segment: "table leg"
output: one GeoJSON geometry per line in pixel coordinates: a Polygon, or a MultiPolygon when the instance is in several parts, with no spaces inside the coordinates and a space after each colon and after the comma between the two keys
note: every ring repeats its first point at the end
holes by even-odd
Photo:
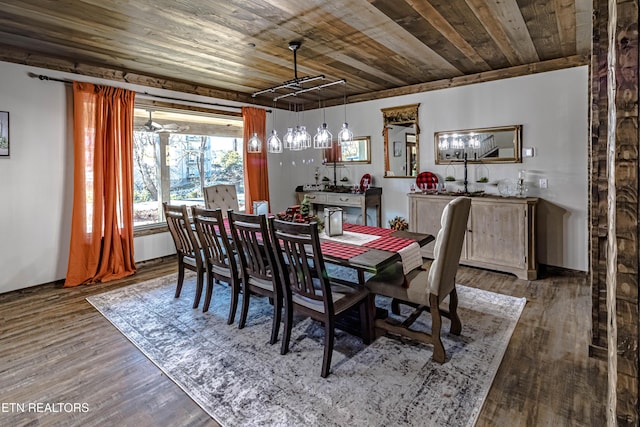
{"type": "MultiPolygon", "coordinates": [[[[375,294],[369,294],[366,303],[365,312],[361,314],[360,318],[361,324],[365,324],[368,326],[364,336],[363,340],[365,344],[369,344],[376,339],[376,335],[375,322],[377,309],[375,303],[375,294]],[[368,317],[365,320],[365,316],[368,317]]],[[[358,283],[364,286],[365,280],[364,271],[358,268],[357,273],[358,279],[358,283]]]]}

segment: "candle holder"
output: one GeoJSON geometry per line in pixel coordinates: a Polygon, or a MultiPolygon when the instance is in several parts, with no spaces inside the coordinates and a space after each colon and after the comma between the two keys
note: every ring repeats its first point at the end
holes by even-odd
{"type": "Polygon", "coordinates": [[[527,187],[526,189],[525,178],[526,174],[525,170],[521,170],[520,172],[519,170],[518,180],[516,186],[516,197],[522,198],[526,197],[527,187]]]}
{"type": "Polygon", "coordinates": [[[324,207],[325,227],[325,233],[329,236],[343,235],[343,210],[338,207],[324,207]]]}

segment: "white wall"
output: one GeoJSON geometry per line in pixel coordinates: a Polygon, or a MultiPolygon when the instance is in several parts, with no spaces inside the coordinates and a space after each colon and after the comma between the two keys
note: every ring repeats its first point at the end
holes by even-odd
{"type": "MultiPolygon", "coordinates": [[[[433,132],[519,124],[523,125],[523,147],[535,147],[535,157],[523,159],[523,163],[487,165],[490,182],[506,178],[515,180],[520,169],[526,169],[529,190],[528,195],[544,199],[538,204],[537,226],[538,259],[540,263],[583,271],[588,271],[587,179],[588,149],[588,67],[574,68],[508,79],[347,105],[347,119],[356,136],[371,136],[372,148],[372,165],[349,166],[347,173],[355,183],[367,172],[373,176],[374,185],[383,187],[383,225],[396,214],[408,218],[408,201],[406,195],[413,178],[384,178],[384,156],[381,108],[419,103],[420,147],[419,159],[420,171],[432,171],[442,179],[452,170],[444,165],[436,165],[433,143],[433,132]],[[548,179],[548,189],[538,189],[538,180],[543,177],[548,179]]],[[[271,155],[269,159],[272,211],[281,210],[294,203],[294,190],[296,185],[313,182],[313,171],[315,166],[321,165],[320,156],[312,151],[271,155]]],[[[335,133],[344,119],[344,110],[342,106],[326,109],[326,120],[335,133]]],[[[279,132],[285,130],[287,116],[280,113],[277,118],[279,132]]],[[[307,122],[320,122],[320,112],[308,112],[307,122]]],[[[469,165],[469,177],[475,176],[475,168],[484,166],[469,165]]],[[[455,167],[455,176],[462,177],[462,165],[455,167]]],[[[271,123],[267,120],[267,127],[269,132],[271,123]]]]}
{"type": "MultiPolygon", "coordinates": [[[[372,173],[375,186],[383,186],[383,222],[397,215],[408,217],[407,193],[411,179],[383,178],[384,169],[381,108],[420,103],[420,171],[431,170],[443,178],[446,166],[434,166],[433,135],[435,131],[514,124],[524,124],[523,144],[536,149],[536,156],[524,160],[523,164],[489,166],[491,181],[506,177],[515,178],[519,169],[526,168],[533,183],[543,176],[550,180],[547,191],[534,188],[528,194],[543,197],[538,216],[539,258],[542,263],[579,270],[587,271],[587,91],[588,79],[587,66],[517,78],[349,105],[346,118],[356,135],[372,137],[372,164],[352,166],[338,172],[338,178],[346,174],[355,183],[365,173],[372,173]]],[[[60,83],[39,81],[28,76],[29,72],[56,77],[116,85],[114,82],[0,62],[0,111],[10,111],[11,156],[0,161],[0,293],[64,278],[66,272],[72,197],[72,158],[71,93],[69,87],[60,83]]],[[[322,175],[333,176],[332,170],[323,166],[319,152],[309,151],[269,155],[269,174],[272,211],[280,211],[295,202],[295,186],[313,182],[315,167],[319,168],[322,175]]],[[[135,238],[135,260],[141,261],[174,253],[173,245],[168,233],[135,238]]],[[[117,85],[138,91],[211,102],[208,98],[123,84],[117,85]]],[[[335,135],[344,118],[344,110],[341,106],[326,109],[326,120],[335,135]]],[[[322,120],[320,110],[300,114],[300,120],[313,130],[322,120]]],[[[274,119],[281,136],[294,114],[278,109],[274,119]]],[[[267,131],[272,130],[274,115],[267,115],[267,131]]]]}
{"type": "Polygon", "coordinates": [[[35,81],[27,82],[26,69],[0,62],[0,110],[10,112],[10,157],[0,157],[0,272],[0,292],[48,282],[65,276],[67,257],[57,255],[68,251],[69,220],[72,194],[64,184],[71,171],[72,159],[71,147],[66,142],[72,140],[67,122],[68,110],[67,94],[63,84],[45,84],[35,81]]]}
{"type": "MultiPolygon", "coordinates": [[[[73,187],[72,91],[69,85],[56,82],[46,82],[30,77],[28,73],[43,74],[57,78],[92,82],[124,87],[141,93],[148,92],[160,95],[175,96],[187,99],[212,102],[210,98],[136,86],[9,63],[0,62],[0,111],[10,111],[10,158],[0,157],[0,273],[0,293],[63,279],[67,269],[73,187]]],[[[176,253],[169,233],[135,237],[134,244],[135,261],[138,262],[176,253]]],[[[228,105],[240,104],[223,101],[228,105]]]]}

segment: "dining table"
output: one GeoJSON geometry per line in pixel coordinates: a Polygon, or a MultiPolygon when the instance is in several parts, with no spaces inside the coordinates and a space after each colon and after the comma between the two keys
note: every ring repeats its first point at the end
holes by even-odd
{"type": "MultiPolygon", "coordinates": [[[[339,236],[328,236],[323,232],[320,238],[323,258],[326,262],[355,270],[357,274],[357,284],[365,286],[366,280],[366,273],[376,274],[397,263],[403,263],[408,262],[405,253],[409,249],[416,250],[408,260],[413,263],[410,268],[416,268],[422,265],[422,258],[420,254],[420,248],[435,240],[434,235],[378,227],[345,223],[343,227],[343,234],[339,236]]],[[[370,328],[368,332],[371,340],[375,340],[375,317],[384,317],[385,311],[375,307],[375,295],[372,294],[369,299],[371,317],[369,321],[370,328]]],[[[347,324],[341,325],[351,333],[357,334],[360,328],[347,324]]],[[[333,281],[348,285],[354,283],[333,277],[333,281]]]]}
{"type": "MultiPolygon", "coordinates": [[[[434,235],[378,227],[374,226],[344,223],[342,235],[336,236],[329,236],[323,231],[320,236],[322,255],[326,263],[352,269],[356,272],[356,283],[336,277],[331,277],[332,281],[345,285],[365,285],[367,273],[374,275],[399,262],[411,264],[408,268],[413,269],[422,265],[422,257],[420,253],[420,248],[435,240],[434,235]]],[[[375,295],[371,294],[368,300],[370,317],[369,322],[370,327],[368,334],[372,342],[375,338],[375,319],[384,317],[387,312],[375,306],[375,295]]],[[[339,326],[355,335],[360,335],[360,327],[356,324],[360,316],[354,316],[351,320],[339,326]]],[[[224,217],[224,227],[230,237],[230,228],[228,219],[224,217]]]]}

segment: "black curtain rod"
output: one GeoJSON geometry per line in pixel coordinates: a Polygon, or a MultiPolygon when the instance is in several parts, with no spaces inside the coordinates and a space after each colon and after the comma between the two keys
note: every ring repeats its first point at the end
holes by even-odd
{"type": "MultiPolygon", "coordinates": [[[[228,108],[241,109],[242,107],[235,106],[217,103],[206,102],[202,101],[197,101],[173,97],[151,94],[147,92],[142,93],[147,96],[169,100],[180,101],[221,107],[228,108]]],[[[30,77],[36,77],[40,80],[45,81],[52,81],[61,82],[67,84],[72,84],[74,81],[64,79],[60,79],[47,76],[42,74],[38,75],[32,73],[28,73],[30,77]]],[[[272,113],[272,110],[264,110],[268,113],[272,113]]]]}
{"type": "Polygon", "coordinates": [[[69,80],[63,79],[59,79],[51,77],[44,75],[39,75],[32,73],[28,73],[29,76],[34,78],[38,78],[39,80],[48,81],[53,81],[60,82],[68,84],[72,84],[74,82],[69,80]]]}

